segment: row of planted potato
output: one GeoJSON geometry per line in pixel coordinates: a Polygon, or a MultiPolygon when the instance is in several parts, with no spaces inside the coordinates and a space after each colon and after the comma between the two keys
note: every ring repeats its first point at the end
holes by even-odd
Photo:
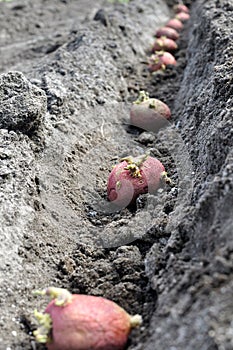
{"type": "MultiPolygon", "coordinates": [[[[143,320],[140,315],[131,316],[114,302],[101,297],[72,294],[65,289],[50,287],[40,291],[35,291],[35,295],[47,295],[52,299],[43,313],[35,311],[35,317],[40,325],[34,333],[37,342],[44,343],[49,350],[124,350],[129,334],[132,328],[140,326],[143,320]]],[[[170,182],[163,165],[158,159],[145,154],[137,157],[130,156],[122,159],[112,170],[109,176],[107,188],[109,202],[115,203],[119,210],[133,203],[139,195],[148,192],[154,193],[162,181],[170,182]]],[[[166,69],[166,65],[175,65],[176,61],[172,53],[178,48],[176,42],[183,27],[183,23],[189,19],[189,10],[184,4],[179,4],[174,7],[174,17],[165,26],[158,29],[155,34],[156,38],[152,49],[153,53],[149,59],[148,69],[152,72],[166,69]]],[[[142,91],[137,100],[133,103],[130,113],[130,124],[145,130],[154,132],[158,131],[171,116],[171,112],[168,106],[158,99],[150,98],[147,93],[142,91]]]]}

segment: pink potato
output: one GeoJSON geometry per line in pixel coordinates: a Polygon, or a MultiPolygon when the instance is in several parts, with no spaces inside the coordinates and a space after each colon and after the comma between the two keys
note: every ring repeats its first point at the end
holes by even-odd
{"type": "Polygon", "coordinates": [[[176,16],[176,18],[182,22],[184,22],[188,20],[189,20],[190,16],[188,13],[183,12],[179,12],[176,16]]]}
{"type": "Polygon", "coordinates": [[[160,28],[156,31],[155,36],[158,38],[163,36],[167,36],[166,37],[175,41],[179,38],[179,34],[175,29],[165,26],[160,28]]]}
{"type": "Polygon", "coordinates": [[[137,101],[134,102],[130,110],[130,120],[131,124],[137,127],[144,129],[144,130],[156,132],[164,126],[168,125],[167,119],[171,118],[171,112],[169,108],[166,104],[159,100],[155,98],[149,98],[149,95],[143,91],[141,91],[137,101]]]}
{"type": "Polygon", "coordinates": [[[142,320],[140,315],[131,316],[123,309],[115,303],[104,298],[95,296],[71,294],[65,289],[51,287],[41,292],[51,296],[56,299],[50,302],[46,308],[44,314],[37,313],[35,315],[40,323],[40,328],[34,332],[37,341],[46,343],[48,350],[122,350],[125,346],[131,329],[140,325],[142,320]],[[48,322],[49,318],[51,322],[48,322]]]}
{"type": "Polygon", "coordinates": [[[174,19],[169,20],[166,25],[166,26],[174,29],[178,31],[183,29],[183,25],[181,21],[177,18],[172,18],[174,19]]]}
{"type": "Polygon", "coordinates": [[[178,47],[175,41],[164,36],[161,37],[156,39],[152,48],[152,52],[159,51],[168,51],[166,52],[175,51],[178,47]]]}
{"type": "Polygon", "coordinates": [[[157,159],[147,155],[144,155],[134,158],[130,156],[122,159],[120,163],[115,166],[109,175],[107,188],[108,196],[109,200],[115,202],[113,203],[120,207],[125,207],[135,202],[136,198],[141,194],[150,193],[155,193],[158,188],[160,187],[162,178],[164,177],[166,173],[163,164],[157,159]]]}
{"type": "Polygon", "coordinates": [[[182,12],[189,13],[189,11],[188,7],[183,4],[178,4],[174,6],[174,10],[177,14],[178,13],[182,12]]]}
{"type": "Polygon", "coordinates": [[[150,56],[149,61],[148,67],[149,71],[154,72],[160,70],[165,70],[167,65],[176,65],[176,61],[174,57],[171,53],[162,51],[159,51],[154,54],[150,56]]]}

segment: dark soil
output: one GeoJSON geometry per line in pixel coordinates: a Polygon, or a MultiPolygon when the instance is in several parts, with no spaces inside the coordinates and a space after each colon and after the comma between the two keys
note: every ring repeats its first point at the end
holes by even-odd
{"type": "Polygon", "coordinates": [[[126,4],[112,4],[103,0],[36,0],[9,1],[0,3],[0,29],[1,37],[0,60],[0,219],[1,226],[0,257],[0,350],[43,350],[45,346],[36,344],[31,333],[37,326],[32,312],[35,308],[43,310],[47,301],[31,295],[33,290],[52,285],[69,289],[73,293],[93,294],[114,300],[132,314],[139,313],[143,318],[143,326],[133,331],[126,349],[143,350],[231,350],[233,346],[233,297],[233,96],[232,66],[233,48],[233,0],[185,1],[191,10],[191,19],[187,22],[178,42],[179,49],[174,53],[178,64],[155,74],[148,73],[146,62],[155,30],[173,16],[172,7],[176,1],[133,0],[126,4]],[[119,159],[128,155],[140,155],[148,151],[163,163],[175,185],[162,187],[156,195],[141,195],[135,206],[118,211],[112,209],[106,199],[106,189],[108,174],[119,159]],[[140,90],[147,90],[151,95],[167,103],[172,112],[172,118],[165,128],[156,133],[141,130],[129,125],[129,111],[131,102],[136,99],[140,90]]]}

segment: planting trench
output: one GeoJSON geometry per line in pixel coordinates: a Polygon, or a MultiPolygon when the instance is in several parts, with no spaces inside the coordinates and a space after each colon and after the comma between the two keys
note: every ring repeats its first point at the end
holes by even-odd
{"type": "Polygon", "coordinates": [[[92,2],[74,1],[29,1],[0,3],[2,30],[0,92],[0,135],[1,141],[0,154],[1,232],[0,349],[44,349],[44,345],[36,345],[31,332],[36,326],[33,316],[33,308],[43,308],[46,302],[32,296],[32,289],[54,285],[67,288],[72,292],[100,295],[114,300],[131,313],[140,313],[143,317],[143,327],[132,332],[127,349],[186,349],[231,349],[233,345],[232,310],[232,247],[232,186],[233,182],[232,145],[232,65],[233,39],[232,34],[233,1],[186,1],[191,8],[191,18],[185,27],[178,42],[179,50],[175,53],[177,65],[155,75],[149,74],[145,62],[155,29],[164,24],[172,15],[173,1],[134,0],[126,5],[113,5],[103,1],[92,2]],[[116,212],[106,205],[106,183],[110,169],[120,158],[132,154],[138,155],[148,151],[162,161],[175,184],[173,187],[166,186],[155,196],[142,195],[137,202],[137,207],[116,212]],[[129,125],[129,107],[141,90],[147,90],[151,95],[167,103],[172,111],[172,120],[165,129],[156,134],[142,131],[129,125]]]}

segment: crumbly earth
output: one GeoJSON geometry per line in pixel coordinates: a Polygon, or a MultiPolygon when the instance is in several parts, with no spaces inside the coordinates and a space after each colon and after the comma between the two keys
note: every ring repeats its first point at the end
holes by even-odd
{"type": "Polygon", "coordinates": [[[36,344],[31,332],[37,327],[32,310],[45,308],[46,301],[32,295],[33,290],[52,285],[68,289],[72,292],[103,296],[117,302],[131,314],[140,313],[144,321],[142,327],[133,331],[127,345],[127,350],[229,350],[233,349],[232,300],[233,280],[233,94],[232,69],[233,41],[233,0],[209,0],[183,1],[191,9],[191,20],[187,22],[178,42],[179,49],[174,53],[178,64],[155,74],[148,73],[147,61],[155,30],[174,15],[172,8],[176,0],[133,0],[126,4],[113,4],[104,0],[14,0],[0,3],[1,42],[0,53],[0,204],[0,307],[0,350],[43,350],[46,346],[36,344]],[[174,184],[163,186],[156,195],[141,195],[135,206],[117,211],[107,202],[106,191],[107,179],[112,167],[120,158],[130,155],[137,156],[149,151],[163,163],[174,184]],[[170,106],[173,118],[157,134],[131,127],[129,123],[130,104],[136,99],[140,90],[147,90],[151,97],[159,98],[170,106]]]}

